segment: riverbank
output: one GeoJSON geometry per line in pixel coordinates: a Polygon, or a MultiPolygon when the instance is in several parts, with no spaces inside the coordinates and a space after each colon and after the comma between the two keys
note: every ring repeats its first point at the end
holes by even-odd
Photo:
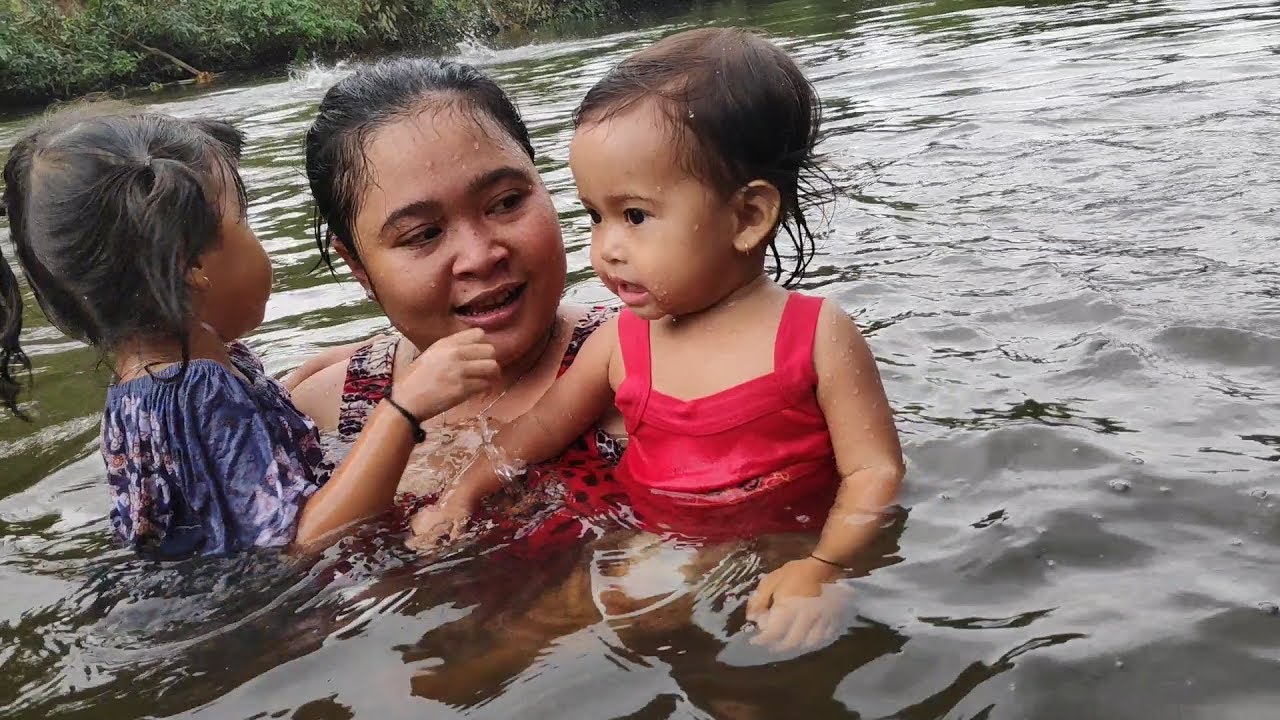
{"type": "Polygon", "coordinates": [[[268,71],[312,59],[329,60],[355,54],[434,48],[465,38],[483,38],[512,29],[531,29],[566,20],[614,17],[625,11],[628,0],[0,0],[0,108],[31,106],[93,94],[172,83],[210,83],[218,73],[233,71],[268,71]]]}

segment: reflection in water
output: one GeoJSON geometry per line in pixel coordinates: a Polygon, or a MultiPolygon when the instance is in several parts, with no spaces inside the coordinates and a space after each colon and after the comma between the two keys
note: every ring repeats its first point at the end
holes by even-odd
{"type": "MultiPolygon", "coordinates": [[[[837,636],[812,653],[761,647],[743,607],[760,574],[805,551],[811,539],[788,536],[710,545],[655,539],[618,518],[596,518],[576,541],[546,552],[477,534],[458,548],[419,558],[388,528],[372,528],[314,560],[263,554],[156,566],[111,548],[95,443],[106,369],[31,316],[38,424],[0,420],[0,713],[6,717],[583,718],[1258,718],[1274,718],[1280,584],[1276,579],[1280,346],[1275,255],[1277,35],[1280,15],[1271,1],[1169,2],[757,0],[696,4],[676,17],[646,19],[590,39],[548,38],[492,49],[470,44],[458,52],[492,70],[515,95],[530,124],[542,171],[563,218],[574,301],[608,299],[588,271],[588,234],[565,163],[572,106],[616,60],[673,28],[710,22],[764,26],[803,62],[826,101],[827,152],[840,193],[805,289],[837,299],[868,331],[896,408],[910,466],[905,510],[835,597],[837,636]]],[[[265,326],[249,341],[281,373],[323,343],[362,339],[388,327],[355,286],[314,270],[300,138],[322,92],[347,66],[299,70],[290,79],[159,99],[158,111],[226,116],[247,130],[251,220],[275,261],[277,283],[265,326]]],[[[480,428],[445,428],[428,450],[461,467],[480,447],[480,428]]],[[[430,495],[442,479],[416,466],[405,488],[430,495]]],[[[524,506],[534,522],[559,501],[553,491],[524,506]]],[[[0,124],[0,144],[22,127],[0,124]]]]}

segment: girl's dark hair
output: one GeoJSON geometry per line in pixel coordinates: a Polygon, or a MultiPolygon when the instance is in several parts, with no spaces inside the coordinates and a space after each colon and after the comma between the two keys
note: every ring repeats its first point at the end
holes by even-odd
{"type": "MultiPolygon", "coordinates": [[[[816,248],[805,213],[830,191],[830,181],[817,164],[815,147],[819,139],[821,108],[818,94],[798,66],[782,49],[758,35],[737,28],[705,28],[674,34],[625,59],[590,89],[574,114],[574,126],[610,120],[646,100],[657,99],[669,124],[674,145],[689,171],[728,196],[755,180],[769,181],[780,193],[782,203],[779,224],[793,243],[794,264],[783,283],[789,285],[802,279],[816,248]]],[[[776,244],[776,232],[768,245],[775,261],[775,279],[782,280],[782,259],[776,244]]]]}
{"type": "Polygon", "coordinates": [[[456,107],[496,122],[533,160],[534,152],[527,129],[514,103],[492,79],[472,66],[458,62],[425,58],[403,58],[380,61],[359,69],[330,88],[320,104],[318,114],[306,136],[305,147],[307,175],[315,202],[314,228],[317,245],[325,263],[333,270],[330,248],[335,239],[354,257],[359,258],[353,227],[369,172],[365,152],[370,138],[385,125],[422,110],[427,99],[440,105],[456,107]]]}
{"type": "MultiPolygon", "coordinates": [[[[19,265],[45,317],[64,333],[108,353],[133,337],[176,339],[181,345],[184,370],[189,356],[188,326],[193,312],[186,276],[200,254],[217,244],[222,220],[222,202],[234,198],[243,214],[247,204],[244,188],[236,169],[244,137],[228,123],[211,120],[189,120],[132,111],[95,114],[93,108],[55,115],[21,137],[12,148],[4,168],[3,208],[9,219],[10,235],[19,265]]],[[[0,403],[21,417],[17,402],[20,385],[14,371],[30,370],[30,363],[20,345],[23,298],[14,273],[0,255],[0,403]]]]}

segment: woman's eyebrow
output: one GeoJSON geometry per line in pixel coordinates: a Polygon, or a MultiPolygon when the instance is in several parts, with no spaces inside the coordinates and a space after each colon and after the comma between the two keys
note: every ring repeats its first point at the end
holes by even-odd
{"type": "Polygon", "coordinates": [[[389,214],[380,231],[384,233],[407,217],[419,217],[439,214],[442,208],[441,204],[433,200],[416,200],[402,206],[389,214]]]}
{"type": "Polygon", "coordinates": [[[470,194],[478,192],[505,181],[514,181],[531,182],[530,174],[524,169],[514,166],[503,166],[489,171],[474,178],[466,185],[466,192],[470,194]]]}
{"type": "MultiPolygon", "coordinates": [[[[529,173],[524,169],[514,166],[502,166],[477,176],[468,182],[465,189],[467,195],[478,193],[504,181],[518,181],[526,183],[532,182],[529,173]]],[[[390,213],[384,222],[380,232],[385,233],[407,217],[419,217],[442,214],[443,205],[435,200],[423,199],[409,202],[390,213]]]]}

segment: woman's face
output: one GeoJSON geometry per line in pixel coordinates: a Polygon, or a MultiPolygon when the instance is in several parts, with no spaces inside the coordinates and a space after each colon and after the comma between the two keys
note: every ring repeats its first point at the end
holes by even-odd
{"type": "Polygon", "coordinates": [[[354,225],[359,261],[336,245],[365,288],[371,290],[393,324],[419,348],[467,328],[481,327],[496,350],[499,362],[506,365],[530,352],[544,339],[555,316],[566,282],[566,261],[556,212],[532,162],[517,143],[488,118],[437,99],[416,112],[380,128],[366,143],[364,184],[354,225]]]}

